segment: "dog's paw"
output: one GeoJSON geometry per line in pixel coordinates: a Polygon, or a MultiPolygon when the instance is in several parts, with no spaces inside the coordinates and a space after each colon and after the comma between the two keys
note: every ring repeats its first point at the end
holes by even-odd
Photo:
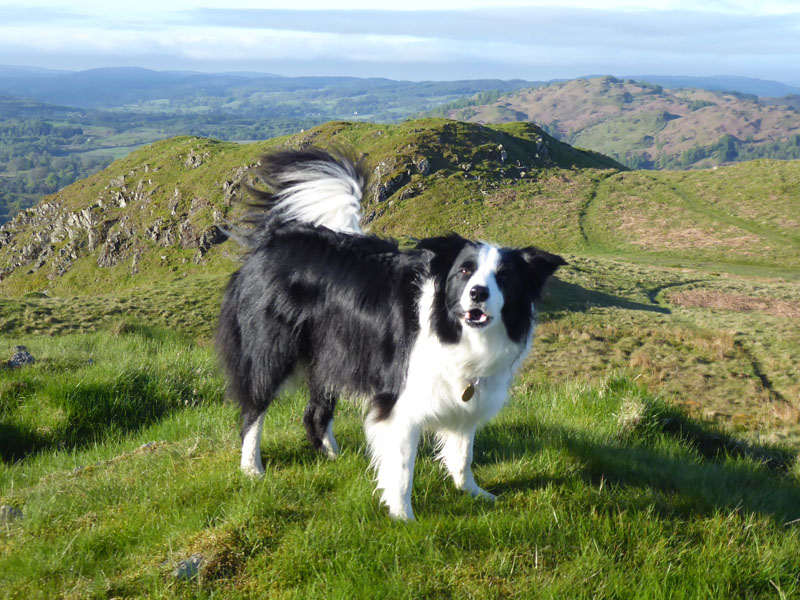
{"type": "Polygon", "coordinates": [[[381,499],[382,503],[387,507],[390,516],[393,520],[402,521],[414,521],[415,519],[411,505],[410,499],[402,497],[391,497],[384,492],[381,499]]]}
{"type": "Polygon", "coordinates": [[[320,448],[320,452],[330,460],[334,460],[338,458],[339,454],[339,449],[335,439],[331,437],[332,438],[323,438],[321,447],[320,448]]]}
{"type": "Polygon", "coordinates": [[[253,479],[259,479],[263,477],[265,473],[265,470],[256,466],[250,465],[242,465],[241,468],[242,473],[249,477],[253,479]]]}
{"type": "Polygon", "coordinates": [[[396,510],[389,507],[389,513],[391,518],[396,521],[404,521],[408,522],[416,520],[415,519],[413,512],[410,508],[406,509],[400,509],[396,510]]]}
{"type": "Polygon", "coordinates": [[[493,494],[481,488],[476,485],[474,488],[467,490],[473,497],[482,499],[492,503],[496,501],[496,496],[493,494]]]}
{"type": "Polygon", "coordinates": [[[479,492],[474,496],[493,503],[497,500],[497,496],[483,489],[479,489],[479,492]]]}

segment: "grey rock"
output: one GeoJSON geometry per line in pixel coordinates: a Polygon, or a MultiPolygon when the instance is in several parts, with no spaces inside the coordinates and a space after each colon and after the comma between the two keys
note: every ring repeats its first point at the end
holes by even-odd
{"type": "Polygon", "coordinates": [[[205,559],[201,554],[193,554],[188,558],[179,562],[176,568],[173,572],[173,577],[180,580],[191,580],[199,576],[200,568],[205,559]]]}
{"type": "Polygon", "coordinates": [[[6,365],[11,368],[17,368],[26,365],[35,363],[35,358],[30,354],[25,346],[19,345],[15,347],[15,353],[6,365]]]}
{"type": "Polygon", "coordinates": [[[192,169],[197,168],[202,165],[202,159],[195,154],[193,150],[190,150],[188,155],[184,162],[185,166],[192,169]]]}
{"type": "Polygon", "coordinates": [[[23,513],[18,509],[9,505],[2,505],[0,508],[0,523],[5,523],[9,522],[23,518],[23,513]]]}
{"type": "Polygon", "coordinates": [[[405,184],[408,178],[406,173],[400,173],[394,177],[381,182],[377,189],[376,199],[378,202],[382,202],[389,198],[393,194],[401,187],[405,184]]]}

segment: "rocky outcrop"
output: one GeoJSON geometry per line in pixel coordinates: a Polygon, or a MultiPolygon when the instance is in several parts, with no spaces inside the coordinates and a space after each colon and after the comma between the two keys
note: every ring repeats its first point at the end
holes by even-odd
{"type": "Polygon", "coordinates": [[[14,521],[19,520],[23,518],[23,513],[18,509],[12,506],[8,505],[2,505],[0,508],[0,523],[10,523],[14,521]]]}
{"type": "Polygon", "coordinates": [[[203,161],[209,157],[209,153],[205,152],[201,155],[196,154],[194,149],[190,149],[185,159],[183,164],[187,167],[191,169],[195,169],[199,167],[203,164],[203,161]]]}
{"type": "MultiPolygon", "coordinates": [[[[156,173],[162,169],[146,163],[125,173],[111,177],[89,205],[72,208],[62,195],[52,197],[34,207],[21,212],[0,228],[0,281],[20,268],[29,275],[43,269],[51,280],[67,273],[77,261],[85,257],[95,261],[98,267],[107,268],[128,264],[135,274],[145,254],[169,247],[195,250],[193,261],[200,263],[210,249],[227,240],[221,228],[227,211],[240,200],[242,186],[250,183],[247,166],[239,167],[206,195],[184,193],[180,187],[169,187],[170,192],[166,195],[156,173]]],[[[191,150],[181,158],[185,166],[195,169],[210,157],[210,152],[191,150]]]]}
{"type": "Polygon", "coordinates": [[[20,345],[15,347],[15,353],[10,360],[6,363],[8,368],[17,368],[35,363],[35,358],[31,355],[26,346],[20,345]]]}

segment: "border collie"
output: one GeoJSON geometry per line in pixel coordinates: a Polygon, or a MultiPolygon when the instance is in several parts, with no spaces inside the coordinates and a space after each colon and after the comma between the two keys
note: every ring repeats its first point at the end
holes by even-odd
{"type": "Polygon", "coordinates": [[[547,279],[565,260],[534,247],[506,248],[449,235],[421,240],[414,249],[401,251],[396,242],[362,233],[360,203],[366,180],[364,167],[342,155],[317,149],[279,152],[263,159],[259,175],[271,191],[253,191],[257,210],[248,218],[255,226],[245,238],[250,250],[241,268],[231,278],[222,305],[216,345],[228,374],[229,393],[241,406],[243,422],[241,468],[255,477],[264,474],[259,447],[266,410],[283,385],[298,371],[308,378],[309,398],[303,420],[310,443],[332,459],[339,452],[332,428],[335,405],[340,394],[367,399],[366,437],[381,499],[394,519],[413,519],[411,492],[417,447],[423,431],[432,431],[437,443],[437,456],[459,489],[493,501],[494,496],[476,485],[471,469],[475,430],[495,415],[505,403],[512,376],[530,349],[535,323],[535,304],[547,279]]]}

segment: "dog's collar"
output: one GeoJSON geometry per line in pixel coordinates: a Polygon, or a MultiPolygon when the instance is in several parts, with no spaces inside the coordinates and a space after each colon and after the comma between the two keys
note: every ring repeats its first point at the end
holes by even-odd
{"type": "Polygon", "coordinates": [[[461,395],[461,399],[463,402],[467,402],[471,400],[474,395],[476,387],[477,387],[480,381],[480,377],[476,377],[476,378],[469,380],[461,395]]]}

